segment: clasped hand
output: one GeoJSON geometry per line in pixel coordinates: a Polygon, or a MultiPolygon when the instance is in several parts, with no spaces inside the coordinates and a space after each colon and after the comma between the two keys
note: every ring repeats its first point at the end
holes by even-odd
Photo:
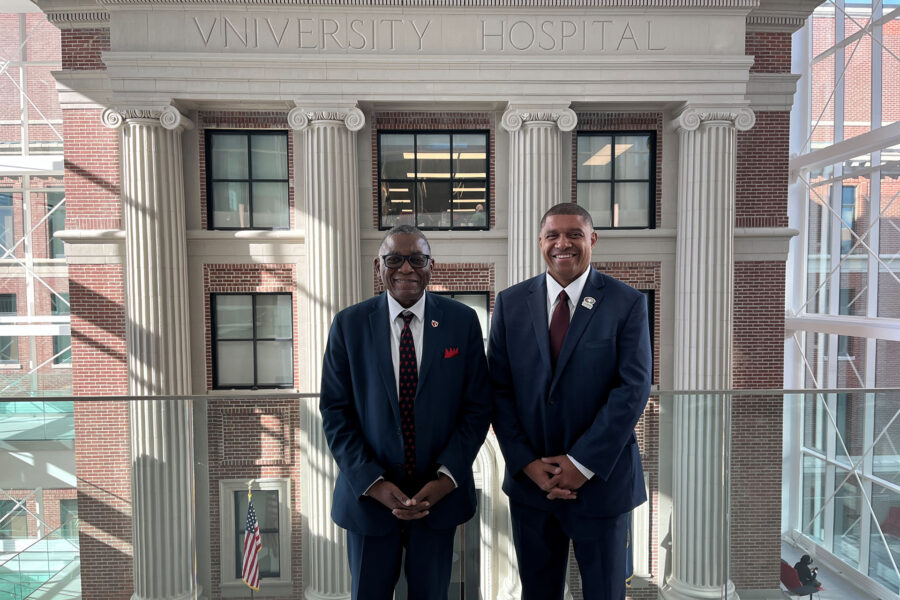
{"type": "Polygon", "coordinates": [[[455,485],[450,477],[441,474],[438,479],[430,481],[422,487],[420,491],[411,498],[402,492],[396,485],[389,481],[383,480],[376,482],[369,491],[368,496],[378,501],[388,508],[396,518],[403,520],[414,520],[423,518],[429,514],[429,509],[454,489],[455,485]]]}
{"type": "Polygon", "coordinates": [[[557,499],[573,500],[577,498],[576,490],[580,488],[587,480],[583,473],[577,468],[566,455],[561,455],[533,460],[523,470],[543,491],[547,492],[547,498],[552,500],[557,499]]]}

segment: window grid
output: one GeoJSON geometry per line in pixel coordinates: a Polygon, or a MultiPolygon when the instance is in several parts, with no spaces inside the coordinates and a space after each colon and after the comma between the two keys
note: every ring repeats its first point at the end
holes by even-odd
{"type": "MultiPolygon", "coordinates": [[[[71,352],[71,335],[57,335],[52,337],[53,343],[53,363],[57,365],[62,364],[71,364],[72,359],[71,352]]],[[[66,316],[70,315],[69,300],[69,293],[60,293],[54,294],[50,297],[51,303],[51,315],[56,316],[66,316]]]]}
{"type": "Polygon", "coordinates": [[[578,156],[577,144],[583,139],[594,137],[611,137],[610,179],[577,179],[577,165],[574,170],[575,174],[576,201],[581,205],[585,205],[585,201],[577,197],[578,183],[608,183],[610,188],[610,215],[615,215],[616,207],[616,197],[615,193],[616,183],[648,183],[647,208],[647,224],[636,226],[595,226],[594,230],[623,229],[656,229],[656,132],[645,130],[617,130],[615,131],[601,131],[579,132],[576,139],[576,161],[578,156]],[[616,178],[616,165],[617,155],[615,151],[617,137],[640,136],[648,138],[648,158],[647,177],[638,179],[634,178],[616,178]]]}
{"type": "MultiPolygon", "coordinates": [[[[290,153],[286,151],[286,170],[287,175],[284,179],[258,178],[253,178],[252,138],[264,136],[279,136],[284,137],[287,143],[287,135],[284,131],[249,130],[226,130],[206,130],[205,135],[207,190],[207,221],[210,230],[263,230],[286,229],[290,227],[258,227],[254,225],[254,183],[286,183],[289,187],[290,179],[290,153]],[[221,135],[245,135],[247,139],[247,179],[227,178],[213,178],[213,138],[221,135]],[[215,220],[215,183],[247,183],[248,187],[247,207],[247,216],[249,225],[245,227],[232,227],[216,225],[215,220]]],[[[290,211],[290,190],[288,187],[288,205],[286,210],[290,211]]],[[[286,150],[290,145],[286,143],[286,150]]],[[[288,223],[291,215],[288,215],[288,223]]]]}
{"type": "Polygon", "coordinates": [[[378,229],[383,230],[390,229],[393,225],[384,223],[385,210],[384,203],[383,184],[410,184],[415,191],[412,201],[413,224],[421,230],[488,230],[490,226],[490,135],[488,131],[482,130],[383,130],[378,132],[377,144],[378,200],[378,229]],[[409,135],[413,137],[413,169],[415,177],[411,179],[389,178],[382,178],[382,135],[409,135]],[[423,135],[447,135],[449,139],[450,167],[449,180],[438,178],[419,179],[419,153],[418,149],[419,137],[423,135]],[[418,210],[418,197],[420,186],[427,182],[442,182],[449,181],[451,188],[450,205],[450,218],[448,226],[425,225],[420,220],[418,210]],[[457,179],[452,157],[455,135],[483,135],[485,139],[484,179],[476,178],[467,178],[457,179]],[[479,183],[484,182],[484,225],[454,225],[456,213],[453,188],[457,183],[479,183]]]}
{"type": "Polygon", "coordinates": [[[261,338],[257,336],[257,298],[264,296],[283,296],[291,298],[290,307],[290,325],[292,333],[294,320],[292,295],[288,293],[212,293],[210,297],[210,315],[212,330],[212,351],[213,389],[288,389],[293,388],[293,382],[295,366],[293,352],[293,335],[289,338],[261,338]],[[218,367],[218,343],[224,341],[249,342],[253,349],[253,383],[244,385],[240,384],[219,384],[218,367]],[[251,318],[252,338],[223,338],[218,336],[217,311],[217,298],[225,296],[249,296],[251,300],[251,318]],[[257,343],[268,341],[291,342],[291,382],[282,384],[259,383],[258,364],[257,358],[258,352],[257,343]]]}
{"type": "MultiPolygon", "coordinates": [[[[256,499],[253,510],[256,514],[260,534],[264,547],[274,547],[268,543],[268,536],[275,535],[280,535],[280,508],[276,513],[276,522],[274,527],[264,527],[260,520],[260,498],[267,497],[268,494],[275,494],[276,501],[279,506],[283,503],[278,489],[269,490],[255,490],[256,499]]],[[[246,531],[246,521],[247,515],[246,511],[235,510],[235,527],[236,531],[235,542],[235,579],[241,579],[242,573],[244,536],[246,531]]],[[[260,578],[279,578],[281,574],[281,557],[279,556],[278,571],[268,570],[260,565],[260,578]]],[[[246,497],[246,491],[233,491],[234,507],[243,506],[241,500],[246,497]]],[[[280,544],[273,546],[278,548],[280,544]]]]}

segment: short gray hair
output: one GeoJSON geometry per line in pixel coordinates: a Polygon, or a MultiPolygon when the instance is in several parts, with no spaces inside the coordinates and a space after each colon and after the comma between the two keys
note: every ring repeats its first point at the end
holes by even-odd
{"type": "Polygon", "coordinates": [[[412,235],[424,241],[430,255],[431,249],[429,241],[423,232],[415,226],[407,224],[402,224],[393,227],[385,233],[378,251],[379,257],[383,254],[383,249],[387,239],[395,235],[412,235]]]}

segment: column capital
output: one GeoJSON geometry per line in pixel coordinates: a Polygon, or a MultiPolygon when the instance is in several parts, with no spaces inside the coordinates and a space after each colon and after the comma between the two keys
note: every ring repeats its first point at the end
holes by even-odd
{"type": "Polygon", "coordinates": [[[328,106],[308,105],[301,106],[299,104],[288,113],[288,123],[293,130],[302,131],[309,127],[309,125],[318,122],[343,122],[349,131],[354,132],[359,131],[365,124],[365,115],[356,105],[349,105],[333,104],[328,106]]]}
{"type": "Polygon", "coordinates": [[[527,105],[510,103],[501,120],[502,127],[511,133],[517,131],[524,125],[528,123],[546,123],[554,124],[563,132],[573,131],[577,123],[577,114],[566,104],[527,105]]]}
{"type": "Polygon", "coordinates": [[[673,125],[676,131],[693,131],[699,128],[701,124],[710,123],[729,123],[739,131],[746,131],[754,127],[756,116],[752,109],[745,107],[710,107],[688,106],[673,120],[673,125]]]}
{"type": "Polygon", "coordinates": [[[144,121],[152,125],[157,124],[168,130],[193,129],[195,125],[175,107],[170,105],[162,107],[130,107],[126,108],[114,107],[105,109],[101,115],[101,122],[105,127],[117,129],[123,126],[126,121],[144,121]]]}

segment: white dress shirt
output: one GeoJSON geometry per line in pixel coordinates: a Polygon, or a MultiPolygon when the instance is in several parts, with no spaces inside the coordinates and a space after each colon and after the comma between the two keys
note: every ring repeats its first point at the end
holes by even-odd
{"type": "MultiPolygon", "coordinates": [[[[590,265],[577,279],[564,288],[547,271],[546,275],[548,324],[552,321],[552,316],[555,310],[559,300],[559,295],[561,291],[565,290],[568,297],[569,313],[570,322],[573,317],[587,279],[591,270],[590,265]]],[[[583,465],[570,455],[567,455],[570,460],[573,464],[587,479],[593,478],[594,472],[583,465]]]]}
{"type": "MultiPolygon", "coordinates": [[[[399,398],[399,385],[400,363],[399,345],[404,323],[401,313],[405,311],[411,312],[414,316],[411,320],[409,325],[414,344],[417,366],[417,371],[420,370],[423,350],[425,301],[425,294],[414,304],[408,308],[403,307],[387,292],[383,292],[387,295],[388,313],[391,335],[391,354],[397,392],[399,398]]],[[[445,466],[441,465],[437,471],[448,476],[456,487],[456,481],[452,474],[445,466]]],[[[383,477],[379,477],[372,485],[383,479],[383,477]]],[[[365,491],[368,495],[370,487],[365,491]]]]}

